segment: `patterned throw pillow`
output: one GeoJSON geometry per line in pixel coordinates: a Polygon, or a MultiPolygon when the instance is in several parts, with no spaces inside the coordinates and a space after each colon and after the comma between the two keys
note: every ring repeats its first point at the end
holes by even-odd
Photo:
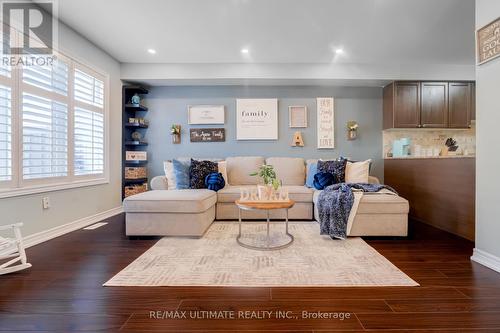
{"type": "Polygon", "coordinates": [[[334,177],[334,183],[345,183],[345,172],[347,161],[347,159],[341,158],[338,160],[331,160],[325,161],[319,160],[317,166],[317,172],[324,172],[331,173],[334,177]]]}
{"type": "Polygon", "coordinates": [[[205,183],[205,179],[209,174],[218,172],[218,163],[206,160],[198,161],[191,158],[190,175],[190,184],[189,188],[193,189],[197,189],[206,188],[205,183]]]}

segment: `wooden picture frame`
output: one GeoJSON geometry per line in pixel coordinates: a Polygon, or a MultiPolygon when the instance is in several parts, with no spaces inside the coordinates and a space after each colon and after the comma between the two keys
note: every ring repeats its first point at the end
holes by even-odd
{"type": "Polygon", "coordinates": [[[188,105],[188,125],[220,125],[225,123],[225,105],[188,105]]]}
{"type": "Polygon", "coordinates": [[[500,56],[500,17],[499,17],[477,30],[476,35],[477,60],[477,64],[480,65],[492,60],[500,56]]]}
{"type": "Polygon", "coordinates": [[[334,120],[334,98],[329,97],[325,98],[317,98],[317,149],[334,149],[335,145],[334,120]]]}
{"type": "Polygon", "coordinates": [[[237,99],[236,116],[236,120],[237,140],[278,140],[278,99],[237,99]]]}
{"type": "Polygon", "coordinates": [[[289,127],[292,128],[307,128],[308,124],[307,117],[307,106],[290,106],[288,107],[289,111],[289,127]]]}

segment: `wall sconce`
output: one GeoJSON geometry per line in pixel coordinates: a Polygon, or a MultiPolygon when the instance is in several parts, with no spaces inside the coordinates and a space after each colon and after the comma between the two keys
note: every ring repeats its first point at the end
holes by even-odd
{"type": "Polygon", "coordinates": [[[353,140],[357,139],[357,131],[359,126],[357,122],[355,121],[348,121],[347,124],[347,139],[349,140],[353,140]]]}
{"type": "Polygon", "coordinates": [[[172,141],[173,144],[179,144],[181,141],[181,126],[177,124],[173,124],[171,127],[171,131],[172,141]]]}

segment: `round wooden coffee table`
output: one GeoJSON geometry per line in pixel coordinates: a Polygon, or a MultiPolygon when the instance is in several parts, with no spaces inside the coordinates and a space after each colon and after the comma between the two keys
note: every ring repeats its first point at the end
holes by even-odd
{"type": "Polygon", "coordinates": [[[290,234],[288,230],[288,210],[295,205],[295,201],[291,200],[284,202],[268,202],[244,201],[236,200],[235,203],[239,209],[239,232],[236,240],[239,245],[246,248],[257,250],[277,250],[285,248],[289,246],[293,243],[294,239],[293,235],[290,234]],[[267,223],[267,232],[266,245],[262,246],[258,246],[245,243],[241,240],[242,223],[241,210],[265,210],[267,217],[266,221],[267,223]],[[285,234],[289,239],[286,243],[279,245],[275,246],[271,246],[270,241],[271,241],[270,234],[270,219],[269,214],[270,210],[274,210],[277,209],[283,209],[286,211],[285,220],[285,228],[286,226],[285,234]]]}

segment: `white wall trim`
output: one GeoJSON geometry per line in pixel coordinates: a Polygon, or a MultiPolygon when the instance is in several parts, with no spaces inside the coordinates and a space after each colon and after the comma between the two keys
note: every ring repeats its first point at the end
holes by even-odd
{"type": "Polygon", "coordinates": [[[474,247],[473,254],[471,260],[476,262],[489,268],[498,272],[500,272],[500,257],[498,257],[494,255],[479,249],[475,248],[474,247]]]}
{"type": "Polygon", "coordinates": [[[28,195],[41,193],[45,193],[75,188],[85,187],[105,184],[109,184],[109,176],[106,178],[102,178],[90,180],[78,180],[71,182],[63,182],[59,184],[51,184],[32,186],[23,187],[15,188],[10,188],[0,189],[0,199],[3,198],[15,197],[28,195]]]}
{"type": "MultiPolygon", "coordinates": [[[[109,210],[86,217],[43,231],[24,237],[23,238],[25,247],[27,248],[50,240],[85,227],[87,226],[119,214],[123,212],[123,207],[119,206],[109,210]]],[[[4,255],[6,251],[0,251],[0,255],[4,255]]]]}

